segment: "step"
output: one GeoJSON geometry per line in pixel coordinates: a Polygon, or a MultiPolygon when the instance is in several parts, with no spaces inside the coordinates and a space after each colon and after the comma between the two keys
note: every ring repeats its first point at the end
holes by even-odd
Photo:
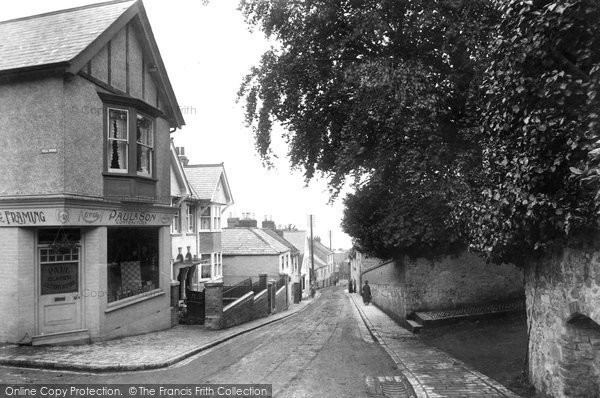
{"type": "Polygon", "coordinates": [[[90,342],[89,330],[85,329],[79,329],[65,332],[61,332],[38,335],[32,337],[31,341],[31,345],[37,346],[42,345],[64,345],[87,344],[90,342]]]}
{"type": "Polygon", "coordinates": [[[415,334],[419,333],[420,331],[423,327],[424,326],[415,321],[410,319],[407,319],[406,322],[406,329],[415,334]]]}
{"type": "Polygon", "coordinates": [[[426,327],[432,327],[445,325],[459,322],[468,319],[479,319],[498,316],[504,314],[523,311],[525,310],[525,304],[524,299],[512,302],[485,304],[469,306],[453,309],[433,311],[418,311],[410,315],[409,318],[426,327]]]}

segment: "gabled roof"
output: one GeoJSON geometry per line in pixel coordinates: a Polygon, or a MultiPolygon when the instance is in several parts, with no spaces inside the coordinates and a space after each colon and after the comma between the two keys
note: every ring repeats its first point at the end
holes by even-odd
{"type": "Polygon", "coordinates": [[[173,141],[172,138],[170,142],[171,162],[171,169],[175,175],[177,181],[182,188],[183,186],[183,192],[182,192],[171,184],[171,196],[179,196],[180,193],[185,195],[192,199],[197,199],[197,195],[196,195],[187,178],[182,164],[173,141]]]}
{"type": "Polygon", "coordinates": [[[223,229],[221,238],[222,244],[222,255],[278,255],[291,251],[288,247],[273,237],[263,229],[257,228],[233,228],[229,229],[223,229]]]}
{"type": "Polygon", "coordinates": [[[277,240],[281,243],[285,245],[293,254],[295,254],[299,253],[299,250],[291,243],[275,231],[271,229],[264,228],[263,231],[268,234],[273,238],[277,240]]]}
{"type": "Polygon", "coordinates": [[[319,241],[318,240],[314,240],[314,248],[315,256],[317,256],[324,260],[326,263],[328,255],[333,254],[333,251],[328,248],[319,241]]]}
{"type": "Polygon", "coordinates": [[[199,199],[214,202],[219,183],[221,182],[228,201],[227,205],[233,204],[233,200],[226,175],[223,162],[219,164],[190,165],[183,167],[189,182],[199,199]]]}
{"type": "Polygon", "coordinates": [[[45,70],[63,73],[77,74],[113,37],[119,31],[135,18],[139,24],[142,35],[141,39],[149,61],[157,66],[158,72],[155,76],[157,84],[165,95],[176,126],[180,127],[185,123],[169,80],[144,8],[141,0],[118,0],[57,11],[0,22],[0,75],[10,75],[45,70]]]}

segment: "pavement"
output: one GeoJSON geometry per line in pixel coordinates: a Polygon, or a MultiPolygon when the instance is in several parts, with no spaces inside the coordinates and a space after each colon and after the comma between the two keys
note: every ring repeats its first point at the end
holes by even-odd
{"type": "MultiPolygon", "coordinates": [[[[456,397],[475,397],[479,398],[498,397],[519,398],[519,396],[489,377],[473,369],[463,362],[438,349],[421,342],[418,337],[400,326],[382,311],[374,305],[364,305],[359,295],[346,293],[357,309],[372,337],[380,344],[391,357],[411,385],[414,392],[406,396],[415,396],[419,398],[456,397]]],[[[378,381],[369,379],[365,383],[373,387],[372,396],[389,396],[375,389],[378,381]]],[[[383,384],[387,381],[383,375],[379,384],[383,384]]]]}
{"type": "Polygon", "coordinates": [[[0,365],[33,368],[95,372],[107,372],[132,371],[165,368],[240,335],[295,315],[303,311],[320,297],[318,290],[313,299],[303,300],[298,304],[292,304],[288,310],[223,330],[209,330],[200,325],[179,325],[166,330],[83,345],[36,346],[0,345],[0,365]]]}

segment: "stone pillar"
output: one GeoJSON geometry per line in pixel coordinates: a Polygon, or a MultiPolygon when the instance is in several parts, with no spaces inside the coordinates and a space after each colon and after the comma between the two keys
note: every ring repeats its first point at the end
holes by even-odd
{"type": "Polygon", "coordinates": [[[276,281],[272,279],[268,281],[268,294],[269,312],[272,313],[275,311],[276,288],[276,281]]]}
{"type": "Polygon", "coordinates": [[[170,286],[170,290],[171,312],[171,326],[176,326],[179,322],[179,286],[180,282],[172,280],[170,286]]]}
{"type": "Polygon", "coordinates": [[[261,289],[261,291],[267,288],[267,275],[266,273],[263,273],[259,274],[259,286],[261,289]]]}
{"type": "Polygon", "coordinates": [[[223,304],[223,282],[209,282],[205,284],[205,328],[214,330],[222,328],[223,304]]]}
{"type": "Polygon", "coordinates": [[[300,303],[301,293],[300,288],[300,284],[297,282],[296,282],[292,284],[293,300],[294,304],[296,304],[300,303]]]}

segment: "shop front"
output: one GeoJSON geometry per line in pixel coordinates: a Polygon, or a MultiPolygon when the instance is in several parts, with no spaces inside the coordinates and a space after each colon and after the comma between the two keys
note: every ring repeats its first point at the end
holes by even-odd
{"type": "Polygon", "coordinates": [[[1,341],[25,344],[47,344],[95,341],[158,330],[170,327],[170,243],[169,228],[173,210],[166,206],[110,204],[104,202],[92,204],[39,205],[31,208],[5,206],[0,209],[0,241],[5,253],[1,270],[3,288],[0,301],[1,310],[9,321],[0,326],[1,341]]]}

